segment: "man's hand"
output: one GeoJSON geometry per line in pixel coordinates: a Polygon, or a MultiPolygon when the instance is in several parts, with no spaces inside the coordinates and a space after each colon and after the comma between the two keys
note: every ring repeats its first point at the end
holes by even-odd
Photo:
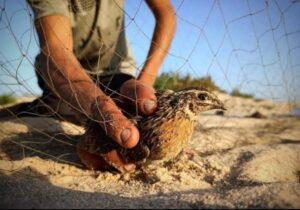
{"type": "MultiPolygon", "coordinates": [[[[69,105],[78,111],[94,118],[106,130],[108,135],[119,144],[126,148],[132,148],[139,142],[139,133],[137,129],[122,113],[113,101],[101,91],[86,73],[73,53],[73,42],[71,26],[71,21],[67,17],[60,15],[51,15],[43,17],[35,21],[41,47],[42,55],[41,69],[37,70],[45,80],[50,88],[69,105]]],[[[175,14],[169,1],[149,0],[147,2],[155,17],[156,23],[151,45],[146,62],[137,80],[130,80],[124,83],[121,88],[121,94],[130,99],[131,103],[137,106],[138,110],[144,114],[149,115],[153,113],[157,106],[156,98],[152,86],[154,82],[160,66],[166,54],[169,47],[175,31],[176,21],[175,14]]],[[[113,162],[119,156],[114,154],[112,156],[108,155],[106,160],[113,162]]]]}
{"type": "Polygon", "coordinates": [[[121,111],[110,97],[104,95],[98,97],[93,105],[92,110],[94,119],[99,122],[100,126],[104,129],[108,136],[109,136],[114,140],[120,145],[125,148],[130,148],[134,147],[138,143],[139,137],[139,132],[132,122],[127,119],[122,113],[121,111]]]}
{"type": "Polygon", "coordinates": [[[138,111],[145,115],[150,115],[154,113],[157,107],[157,99],[155,95],[155,91],[153,87],[149,85],[147,85],[139,81],[139,80],[132,79],[127,81],[121,86],[120,92],[123,99],[128,103],[138,108],[138,111]]]}
{"type": "Polygon", "coordinates": [[[139,133],[137,129],[121,112],[112,99],[105,95],[86,73],[73,53],[73,41],[71,29],[71,23],[69,19],[64,16],[56,15],[51,16],[46,16],[39,19],[36,22],[37,29],[41,45],[42,57],[41,64],[42,68],[37,70],[45,80],[48,86],[66,103],[78,111],[81,112],[90,117],[94,120],[100,122],[101,127],[106,130],[108,135],[119,144],[126,148],[131,148],[135,146],[139,139],[139,133]]]}
{"type": "MultiPolygon", "coordinates": [[[[138,143],[139,137],[139,133],[135,126],[126,118],[123,115],[121,111],[110,97],[106,96],[99,96],[92,107],[93,118],[97,120],[98,124],[105,130],[107,135],[113,139],[118,143],[125,148],[132,148],[138,143]]],[[[153,87],[146,85],[139,81],[134,79],[124,82],[120,89],[121,97],[126,104],[137,108],[142,114],[147,115],[153,114],[157,107],[157,101],[153,87]]],[[[97,170],[97,169],[101,170],[112,166],[123,173],[134,171],[136,166],[134,162],[125,162],[116,150],[112,150],[107,153],[101,155],[101,157],[96,155],[91,154],[83,150],[79,146],[77,149],[78,154],[85,165],[90,168],[97,170]]],[[[89,138],[100,137],[98,128],[93,126],[88,128],[85,145],[87,143],[89,138]]]]}

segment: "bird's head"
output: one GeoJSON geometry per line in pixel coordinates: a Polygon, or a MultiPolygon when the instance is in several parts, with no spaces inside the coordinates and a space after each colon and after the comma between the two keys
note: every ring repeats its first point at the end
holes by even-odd
{"type": "Polygon", "coordinates": [[[205,88],[199,87],[195,87],[197,88],[190,88],[184,89],[174,93],[173,98],[170,103],[174,106],[171,106],[175,108],[180,108],[184,110],[187,114],[192,115],[198,115],[202,112],[209,111],[207,110],[219,109],[226,110],[225,106],[217,96],[205,88]]]}

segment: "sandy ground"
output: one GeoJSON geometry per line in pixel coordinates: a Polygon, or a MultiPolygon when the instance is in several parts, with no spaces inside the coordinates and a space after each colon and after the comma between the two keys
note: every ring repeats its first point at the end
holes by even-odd
{"type": "Polygon", "coordinates": [[[0,204],[1,208],[128,208],[249,208],[253,207],[268,208],[300,208],[300,119],[289,115],[290,107],[285,104],[276,104],[270,101],[257,101],[250,99],[244,99],[220,95],[229,110],[223,115],[216,115],[215,112],[205,114],[199,117],[199,123],[190,144],[179,158],[162,166],[151,166],[146,175],[138,171],[129,178],[114,172],[95,172],[87,170],[82,166],[76,155],[74,146],[84,132],[82,128],[66,122],[60,122],[47,118],[22,118],[0,121],[0,204]],[[259,118],[247,117],[257,111],[263,115],[259,118]]]}

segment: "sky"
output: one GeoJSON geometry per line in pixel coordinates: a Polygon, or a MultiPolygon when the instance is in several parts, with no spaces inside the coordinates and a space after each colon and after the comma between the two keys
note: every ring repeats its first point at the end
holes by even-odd
{"type": "MultiPolygon", "coordinates": [[[[165,72],[178,73],[183,76],[189,74],[193,77],[211,76],[215,83],[223,89],[230,92],[236,87],[243,92],[253,94],[258,98],[266,98],[278,101],[300,101],[300,60],[300,2],[293,0],[221,0],[217,1],[187,0],[172,0],[171,2],[176,12],[177,22],[177,30],[171,47],[159,72],[165,72]]],[[[38,86],[33,67],[34,59],[39,51],[39,47],[30,9],[24,0],[0,0],[0,95],[4,93],[12,93],[18,95],[38,95],[42,93],[38,86]]],[[[151,42],[151,38],[155,24],[155,20],[145,1],[135,0],[126,0],[125,5],[125,16],[126,34],[138,66],[142,66],[145,60],[151,42]]]]}

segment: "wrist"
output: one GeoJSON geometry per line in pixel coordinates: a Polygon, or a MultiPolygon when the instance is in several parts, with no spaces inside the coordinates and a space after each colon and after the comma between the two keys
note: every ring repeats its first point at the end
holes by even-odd
{"type": "Polygon", "coordinates": [[[152,73],[153,74],[146,72],[148,71],[142,71],[138,78],[137,77],[138,81],[139,81],[148,86],[153,86],[155,82],[156,78],[157,75],[152,73]]]}

